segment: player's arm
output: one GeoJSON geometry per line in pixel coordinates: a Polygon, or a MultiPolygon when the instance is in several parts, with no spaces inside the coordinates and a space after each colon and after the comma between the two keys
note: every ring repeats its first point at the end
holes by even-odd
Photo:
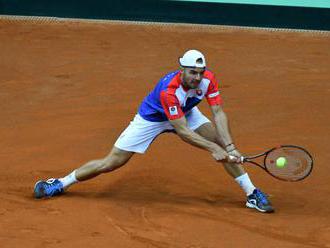
{"type": "Polygon", "coordinates": [[[230,131],[229,122],[226,114],[221,106],[222,105],[211,105],[210,107],[212,112],[215,125],[218,138],[222,145],[226,150],[228,152],[236,150],[236,148],[233,142],[232,136],[230,131]]]}
{"type": "Polygon", "coordinates": [[[186,119],[184,116],[178,119],[170,120],[169,120],[176,132],[182,140],[190,144],[195,146],[209,151],[212,152],[217,149],[218,144],[209,141],[204,138],[190,129],[188,128],[186,119]]]}
{"type": "Polygon", "coordinates": [[[231,155],[235,156],[240,157],[241,155],[234,145],[230,130],[229,124],[227,116],[223,110],[222,106],[223,102],[219,92],[218,86],[218,82],[214,75],[211,75],[210,82],[206,96],[207,100],[212,112],[215,124],[218,139],[225,150],[231,155]]]}
{"type": "Polygon", "coordinates": [[[162,91],[160,95],[160,100],[165,113],[170,123],[171,123],[179,137],[184,141],[190,144],[195,146],[206,150],[211,152],[216,161],[220,161],[226,159],[228,155],[220,146],[215,143],[209,141],[204,138],[188,128],[186,119],[175,94],[162,91]]]}
{"type": "Polygon", "coordinates": [[[215,143],[212,142],[207,140],[195,132],[188,128],[186,120],[186,119],[183,115],[183,117],[177,119],[171,120],[169,120],[176,132],[182,140],[190,144],[195,146],[206,150],[212,153],[212,156],[218,161],[224,160],[227,159],[228,155],[220,146],[215,143]]]}

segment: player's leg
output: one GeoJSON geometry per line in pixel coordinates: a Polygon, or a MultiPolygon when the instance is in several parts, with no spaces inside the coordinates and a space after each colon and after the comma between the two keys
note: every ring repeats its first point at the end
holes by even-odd
{"type": "Polygon", "coordinates": [[[104,158],[90,161],[66,176],[58,179],[50,179],[46,181],[38,181],[34,188],[34,194],[36,198],[49,197],[61,194],[67,188],[73,184],[93,178],[103,173],[114,171],[127,163],[134,153],[144,153],[155,138],[166,129],[171,127],[169,123],[166,125],[160,122],[150,122],[145,120],[137,114],[134,119],[119,137],[109,155],[104,158]]]}
{"type": "Polygon", "coordinates": [[[126,164],[129,160],[134,154],[134,152],[133,152],[122,150],[114,146],[109,154],[109,155],[104,158],[98,160],[94,160],[90,161],[79,168],[75,170],[75,176],[78,181],[83,181],[88,180],[97,176],[103,173],[105,173],[113,171],[117,169],[126,164]]]}
{"type": "MultiPolygon", "coordinates": [[[[247,201],[246,206],[251,208],[255,208],[262,212],[273,212],[274,210],[267,198],[267,196],[254,186],[251,180],[241,164],[235,163],[224,163],[225,170],[230,174],[245,192],[247,196],[247,201]]],[[[200,135],[205,138],[220,145],[221,147],[221,143],[218,139],[216,134],[216,130],[213,124],[197,109],[198,111],[195,110],[190,118],[187,118],[189,126],[189,120],[193,130],[200,135]]]]}
{"type": "Polygon", "coordinates": [[[34,194],[36,198],[49,197],[61,194],[66,189],[72,185],[79,182],[91,179],[101,174],[116,170],[128,162],[131,157],[133,156],[134,152],[125,151],[114,147],[113,148],[110,153],[105,157],[101,159],[95,160],[90,161],[85,164],[79,168],[73,171],[69,174],[63,178],[55,179],[51,178],[46,181],[38,181],[35,186],[34,190],[34,194]]]}

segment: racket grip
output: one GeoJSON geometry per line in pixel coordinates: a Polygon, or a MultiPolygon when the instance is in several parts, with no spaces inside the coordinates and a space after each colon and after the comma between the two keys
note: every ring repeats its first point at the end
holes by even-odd
{"type": "Polygon", "coordinates": [[[234,156],[230,155],[228,157],[228,162],[238,163],[242,163],[244,162],[244,158],[243,156],[239,157],[234,156]]]}

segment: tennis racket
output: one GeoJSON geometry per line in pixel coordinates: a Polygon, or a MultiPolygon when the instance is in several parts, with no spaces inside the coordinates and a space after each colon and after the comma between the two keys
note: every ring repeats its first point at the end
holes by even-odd
{"type": "Polygon", "coordinates": [[[275,147],[263,153],[257,155],[238,158],[229,155],[229,159],[233,161],[239,159],[239,162],[244,163],[248,163],[256,165],[264,170],[274,177],[281,180],[285,181],[289,181],[293,182],[302,180],[311,174],[313,167],[313,158],[309,152],[303,148],[298,146],[292,145],[280,145],[282,146],[275,147]],[[276,160],[280,158],[285,160],[285,164],[280,166],[278,164],[276,160]],[[258,164],[257,160],[261,161],[258,164]]]}

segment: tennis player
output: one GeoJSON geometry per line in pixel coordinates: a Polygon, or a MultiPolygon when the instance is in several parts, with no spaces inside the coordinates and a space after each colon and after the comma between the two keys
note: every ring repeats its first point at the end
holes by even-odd
{"type": "Polygon", "coordinates": [[[121,134],[115,143],[110,153],[104,158],[88,162],[63,178],[56,179],[52,178],[45,181],[39,181],[35,184],[34,191],[35,198],[51,197],[62,193],[75,183],[86,181],[103,173],[111,172],[126,164],[135,153],[145,153],[152,142],[157,136],[165,132],[173,132],[186,143],[203,149],[209,152],[216,162],[222,162],[226,170],[246,193],[247,197],[246,206],[262,212],[273,213],[274,209],[264,193],[254,185],[240,163],[230,161],[229,156],[241,157],[241,155],[234,143],[230,133],[227,117],[222,107],[223,101],[219,92],[217,80],[212,72],[206,68],[206,61],[204,55],[196,50],[188,50],[179,60],[180,70],[168,73],[158,82],[153,90],[143,100],[134,118],[128,126],[121,134]],[[197,106],[204,97],[207,101],[213,115],[213,123],[201,113],[197,106]]]}

